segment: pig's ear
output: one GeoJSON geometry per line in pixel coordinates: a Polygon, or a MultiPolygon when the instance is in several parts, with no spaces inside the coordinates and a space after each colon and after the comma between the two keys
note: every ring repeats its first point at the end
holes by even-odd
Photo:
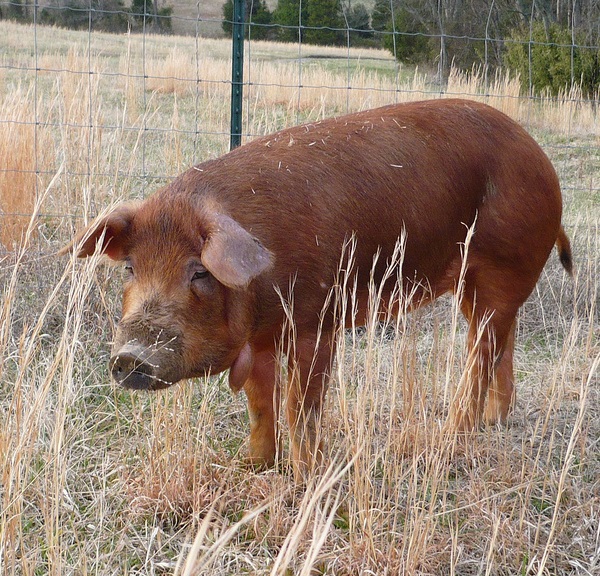
{"type": "Polygon", "coordinates": [[[201,255],[202,263],[219,282],[231,288],[242,288],[248,285],[251,280],[272,266],[273,262],[273,256],[257,239],[252,236],[237,222],[228,216],[221,214],[216,214],[212,219],[211,228],[201,255]]]}
{"type": "Polygon", "coordinates": [[[114,260],[122,260],[126,258],[125,247],[126,241],[131,223],[137,207],[131,204],[123,204],[105,216],[98,218],[85,229],[79,232],[74,240],[69,244],[61,249],[57,254],[62,255],[76,251],[79,258],[90,256],[94,253],[98,244],[100,244],[100,251],[114,260]]]}

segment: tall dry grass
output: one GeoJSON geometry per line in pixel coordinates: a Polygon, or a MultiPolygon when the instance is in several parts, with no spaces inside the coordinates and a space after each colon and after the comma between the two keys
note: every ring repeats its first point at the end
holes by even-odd
{"type": "MultiPolygon", "coordinates": [[[[4,98],[0,104],[0,118],[11,120],[0,123],[0,157],[3,163],[0,172],[0,249],[11,250],[19,247],[25,239],[28,226],[38,194],[38,172],[45,163],[48,149],[47,142],[42,138],[38,138],[37,126],[31,119],[33,118],[34,96],[31,89],[25,90],[18,85],[11,94],[12,98],[4,98]]],[[[35,229],[31,233],[35,237],[35,229]]]]}
{"type": "Polygon", "coordinates": [[[259,473],[242,467],[248,423],[243,396],[232,398],[223,377],[186,383],[152,396],[113,388],[106,369],[114,319],[118,316],[120,273],[93,260],[56,260],[53,252],[86,220],[116,200],[144,195],[191,163],[224,152],[228,141],[228,43],[214,40],[86,34],[0,23],[3,41],[0,130],[26,127],[23,151],[1,199],[4,214],[21,217],[18,232],[1,242],[9,249],[0,265],[0,573],[10,575],[63,574],[596,574],[600,569],[599,343],[598,290],[600,267],[598,176],[600,163],[596,106],[573,93],[557,100],[521,98],[515,81],[501,75],[484,87],[482,75],[452,75],[442,95],[423,72],[402,70],[382,54],[362,50],[340,67],[340,59],[310,59],[315,48],[282,46],[253,43],[248,71],[246,138],[303,120],[400,100],[457,95],[486,100],[532,128],[555,163],[565,190],[565,222],[573,243],[578,279],[567,279],[553,254],[536,290],[521,312],[516,355],[518,402],[509,426],[484,430],[461,442],[443,427],[453,389],[464,371],[464,327],[454,303],[445,299],[428,308],[343,334],[323,421],[329,467],[303,487],[293,483],[285,450],[277,469],[259,473]],[[36,191],[17,209],[21,191],[36,191]],[[27,179],[34,160],[35,179],[27,179]]]}

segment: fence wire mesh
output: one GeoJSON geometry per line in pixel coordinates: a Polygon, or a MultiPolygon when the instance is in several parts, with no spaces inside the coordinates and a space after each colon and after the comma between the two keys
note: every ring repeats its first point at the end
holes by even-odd
{"type": "MultiPolygon", "coordinates": [[[[0,73],[3,79],[1,125],[5,145],[1,170],[2,243],[8,251],[18,242],[34,204],[59,170],[61,174],[40,207],[37,235],[51,241],[59,236],[41,222],[71,216],[89,218],[106,202],[122,197],[141,196],[194,162],[225,152],[229,128],[227,102],[230,95],[230,41],[229,2],[167,3],[137,0],[130,6],[119,0],[91,2],[58,0],[43,2],[0,2],[3,51],[0,73]]],[[[503,109],[533,129],[560,134],[561,143],[547,141],[559,153],[597,155],[593,144],[597,131],[596,109],[600,69],[598,45],[575,43],[595,41],[598,17],[594,3],[564,3],[556,8],[523,4],[515,17],[509,3],[475,3],[468,9],[455,2],[401,4],[387,0],[370,5],[324,0],[303,3],[289,0],[270,6],[261,0],[246,2],[247,40],[244,77],[243,138],[247,139],[295,123],[404,100],[456,95],[482,99],[503,109]],[[540,85],[542,71],[563,83],[540,85]],[[546,26],[543,40],[536,31],[540,26],[546,26]]],[[[591,192],[598,190],[593,182],[586,184],[591,192]]],[[[576,182],[563,182],[568,190],[576,182]]]]}

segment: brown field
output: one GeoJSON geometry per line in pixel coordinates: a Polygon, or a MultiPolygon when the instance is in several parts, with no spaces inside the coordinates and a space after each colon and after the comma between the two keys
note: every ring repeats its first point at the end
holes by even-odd
{"type": "Polygon", "coordinates": [[[244,139],[296,123],[391,102],[458,95],[488,102],[525,124],[556,165],[564,189],[566,229],[572,240],[577,272],[574,282],[565,275],[553,253],[534,293],[521,311],[516,356],[518,402],[508,426],[484,430],[462,440],[443,431],[449,399],[464,368],[464,327],[450,299],[383,326],[375,322],[344,335],[328,397],[324,424],[330,468],[305,487],[294,485],[285,452],[277,469],[259,473],[243,467],[248,420],[243,395],[233,398],[223,377],[192,381],[152,395],[114,388],[106,368],[114,321],[118,317],[121,271],[94,258],[81,263],[54,255],[80,226],[108,206],[125,198],[142,197],[192,164],[228,150],[229,43],[207,38],[115,36],[22,26],[0,21],[0,281],[0,573],[9,575],[324,574],[592,575],[600,573],[600,322],[598,316],[600,273],[600,130],[597,101],[584,101],[576,91],[556,99],[522,97],[516,81],[500,75],[485,87],[481,76],[453,74],[442,92],[425,73],[400,67],[384,52],[258,43],[247,46],[244,139]]]}

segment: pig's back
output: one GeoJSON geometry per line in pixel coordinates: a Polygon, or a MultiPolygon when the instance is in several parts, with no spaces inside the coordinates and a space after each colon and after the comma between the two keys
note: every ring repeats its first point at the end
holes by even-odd
{"type": "Polygon", "coordinates": [[[216,160],[206,162],[186,173],[199,198],[209,196],[276,255],[274,282],[283,284],[292,273],[307,290],[330,284],[340,261],[340,252],[345,239],[354,234],[357,241],[356,263],[364,273],[370,268],[373,254],[381,247],[384,263],[404,228],[408,237],[403,269],[409,275],[432,284],[441,281],[460,254],[460,246],[476,217],[481,236],[502,239],[509,235],[515,245],[523,241],[538,214],[552,213],[550,228],[560,226],[560,192],[555,172],[541,149],[523,129],[506,116],[486,106],[464,100],[441,100],[386,107],[287,129],[270,136],[259,138],[216,160]],[[519,205],[527,205],[527,214],[514,218],[505,212],[519,212],[519,205]]]}

